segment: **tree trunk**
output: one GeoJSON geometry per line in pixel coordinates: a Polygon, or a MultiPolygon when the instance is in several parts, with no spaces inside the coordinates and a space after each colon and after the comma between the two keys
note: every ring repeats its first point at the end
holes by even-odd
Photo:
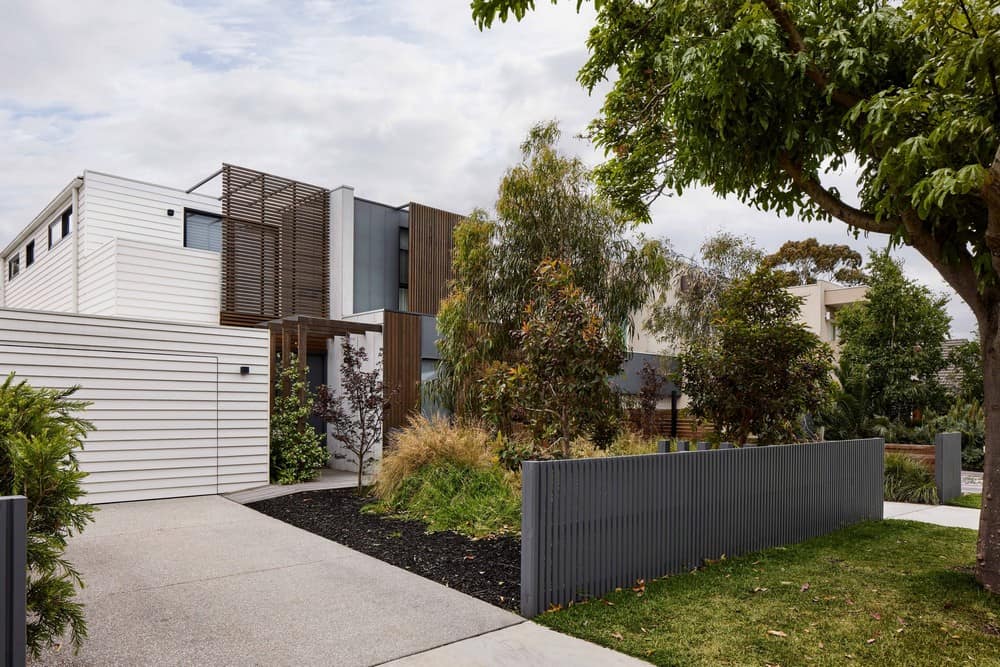
{"type": "Polygon", "coordinates": [[[1000,312],[992,307],[989,313],[980,324],[984,379],[985,449],[982,504],[977,551],[976,578],[985,589],[995,594],[1000,594],[1000,312]]]}

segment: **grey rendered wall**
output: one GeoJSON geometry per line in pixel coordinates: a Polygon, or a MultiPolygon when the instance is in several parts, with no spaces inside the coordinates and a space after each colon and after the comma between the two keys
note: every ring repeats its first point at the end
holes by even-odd
{"type": "Polygon", "coordinates": [[[399,305],[399,227],[408,228],[408,215],[406,211],[362,199],[354,198],[354,254],[353,311],[357,313],[380,309],[398,310],[399,305]]]}
{"type": "Polygon", "coordinates": [[[0,659],[3,665],[25,665],[26,632],[26,498],[22,496],[0,497],[0,567],[0,650],[0,659]]]}
{"type": "Polygon", "coordinates": [[[522,531],[521,612],[529,618],[553,605],[601,595],[642,578],[650,579],[700,566],[706,558],[737,555],[823,535],[853,522],[883,518],[883,440],[872,439],[563,461],[525,461],[522,466],[522,531]]]}
{"type": "MultiPolygon", "coordinates": [[[[672,358],[666,358],[664,365],[664,357],[655,354],[641,353],[633,353],[625,361],[622,366],[621,372],[609,381],[624,393],[632,395],[637,394],[641,387],[641,377],[639,373],[647,362],[654,368],[664,371],[673,370],[676,365],[676,360],[672,358]]],[[[661,391],[664,396],[669,397],[671,392],[678,389],[669,379],[663,386],[661,391]]]]}
{"type": "Polygon", "coordinates": [[[962,460],[961,433],[940,433],[935,438],[935,479],[940,502],[946,502],[962,494],[961,485],[961,464],[962,460]]]}

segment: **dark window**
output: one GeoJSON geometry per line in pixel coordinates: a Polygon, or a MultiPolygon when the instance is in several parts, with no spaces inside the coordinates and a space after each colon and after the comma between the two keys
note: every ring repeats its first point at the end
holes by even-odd
{"type": "Polygon", "coordinates": [[[408,228],[399,228],[399,260],[398,264],[399,284],[400,289],[408,287],[408,277],[409,263],[408,259],[409,241],[409,232],[408,228]]]}
{"type": "Polygon", "coordinates": [[[71,206],[56,220],[49,224],[48,231],[48,247],[51,249],[71,232],[73,210],[71,206]]]}
{"type": "Polygon", "coordinates": [[[61,219],[61,237],[64,238],[70,234],[72,211],[72,207],[63,213],[61,219]]]}
{"type": "Polygon", "coordinates": [[[18,275],[20,271],[20,258],[18,254],[8,260],[8,278],[12,279],[18,275]]]}
{"type": "Polygon", "coordinates": [[[217,252],[221,252],[222,229],[221,224],[222,219],[219,215],[190,210],[185,210],[184,223],[184,246],[191,248],[217,252]]]}
{"type": "Polygon", "coordinates": [[[26,245],[25,250],[25,268],[30,267],[34,263],[35,259],[35,241],[33,240],[26,245]]]}

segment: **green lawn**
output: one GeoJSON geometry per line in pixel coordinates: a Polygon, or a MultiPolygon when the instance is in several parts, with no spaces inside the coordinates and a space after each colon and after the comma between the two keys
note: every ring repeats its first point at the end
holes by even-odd
{"type": "Polygon", "coordinates": [[[981,494],[965,494],[948,502],[945,504],[956,506],[977,509],[981,509],[982,498],[981,494]]]}
{"type": "Polygon", "coordinates": [[[649,582],[641,593],[630,589],[535,618],[542,624],[661,665],[929,665],[1000,665],[1000,599],[992,598],[977,586],[971,574],[976,536],[975,531],[902,521],[886,521],[859,525],[808,542],[715,563],[702,570],[649,582]]]}

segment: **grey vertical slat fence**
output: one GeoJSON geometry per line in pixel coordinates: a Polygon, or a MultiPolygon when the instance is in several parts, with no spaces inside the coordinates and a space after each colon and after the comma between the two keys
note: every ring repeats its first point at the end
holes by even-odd
{"type": "Polygon", "coordinates": [[[0,572],[2,579],[0,586],[0,649],[4,666],[24,666],[26,657],[26,498],[22,496],[0,497],[0,534],[2,541],[0,548],[0,572]]]}
{"type": "Polygon", "coordinates": [[[946,502],[962,494],[961,486],[962,438],[961,433],[941,433],[936,435],[934,444],[935,452],[935,480],[940,502],[946,502]]]}
{"type": "Polygon", "coordinates": [[[601,595],[634,582],[689,570],[708,559],[735,555],[795,542],[830,532],[850,523],[883,518],[883,439],[870,439],[581,460],[525,461],[522,465],[522,528],[521,613],[530,618],[553,605],[601,595]]]}

